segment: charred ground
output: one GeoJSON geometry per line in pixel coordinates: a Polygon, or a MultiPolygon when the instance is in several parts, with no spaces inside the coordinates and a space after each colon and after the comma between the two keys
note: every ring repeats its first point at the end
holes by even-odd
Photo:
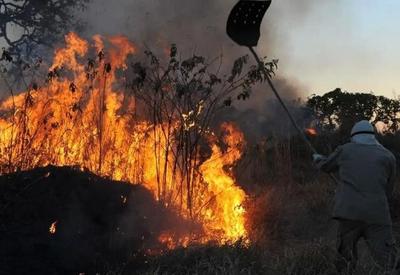
{"type": "Polygon", "coordinates": [[[6,175],[0,177],[0,216],[1,222],[0,247],[0,274],[60,274],[85,272],[91,274],[120,269],[129,258],[138,266],[145,265],[145,254],[158,253],[166,248],[159,243],[157,238],[164,229],[178,230],[177,225],[184,225],[183,221],[157,203],[150,192],[141,186],[108,180],[77,168],[48,166],[48,167],[6,175]],[[51,234],[48,229],[55,222],[56,232],[51,234]]]}
{"type": "MultiPolygon", "coordinates": [[[[75,167],[56,167],[52,166],[0,176],[1,260],[0,274],[76,274],[80,272],[110,274],[334,274],[334,223],[329,216],[334,187],[324,175],[318,175],[313,181],[306,175],[316,173],[304,163],[301,176],[294,177],[292,172],[273,174],[262,184],[245,187],[252,200],[246,207],[253,219],[248,228],[252,242],[250,246],[240,242],[223,246],[208,244],[168,250],[156,239],[163,230],[180,230],[177,225],[191,227],[155,201],[151,193],[141,186],[112,181],[75,167]],[[49,232],[50,225],[57,221],[55,235],[49,232]]],[[[362,244],[361,249],[361,261],[357,274],[364,274],[374,269],[367,252],[362,244]]],[[[400,237],[398,209],[400,195],[397,191],[392,203],[396,237],[400,237]]],[[[284,156],[281,149],[268,153],[270,163],[275,163],[284,156]]],[[[298,142],[294,137],[291,142],[298,142]]],[[[291,167],[298,171],[299,167],[291,167]]]]}

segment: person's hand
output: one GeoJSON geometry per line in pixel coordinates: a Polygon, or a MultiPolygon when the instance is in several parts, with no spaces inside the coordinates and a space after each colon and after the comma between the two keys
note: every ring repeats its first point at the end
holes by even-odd
{"type": "Polygon", "coordinates": [[[324,156],[320,154],[315,153],[311,156],[313,157],[313,162],[316,163],[317,163],[323,160],[324,159],[326,158],[324,156]]]}

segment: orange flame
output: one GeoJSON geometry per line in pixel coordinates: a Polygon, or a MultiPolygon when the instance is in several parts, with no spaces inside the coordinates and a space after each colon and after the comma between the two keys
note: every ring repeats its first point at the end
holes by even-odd
{"type": "Polygon", "coordinates": [[[54,221],[56,222],[53,222],[49,228],[49,230],[50,234],[54,234],[56,233],[57,225],[58,221],[54,221]]]}
{"type": "Polygon", "coordinates": [[[306,128],[305,131],[308,135],[313,136],[317,136],[318,134],[316,130],[317,129],[311,128],[306,128]]]}
{"type": "MultiPolygon", "coordinates": [[[[231,124],[226,123],[221,127],[225,132],[224,141],[228,149],[222,150],[213,139],[213,134],[209,132],[208,143],[213,152],[207,161],[196,156],[194,166],[200,168],[194,171],[200,175],[193,178],[192,190],[188,190],[183,183],[187,180],[175,172],[171,159],[173,154],[167,152],[175,145],[173,140],[166,140],[165,131],[175,128],[177,121],[171,125],[155,124],[149,121],[136,119],[133,115],[136,111],[136,101],[125,94],[122,89],[120,72],[127,70],[126,61],[127,57],[135,53],[137,48],[126,38],[121,36],[105,39],[98,35],[94,37],[94,48],[97,52],[97,62],[87,61],[86,57],[90,54],[91,48],[90,44],[75,34],[71,33],[65,37],[66,46],[55,51],[54,62],[50,68],[47,84],[36,90],[31,90],[4,101],[0,104],[0,132],[0,173],[6,173],[20,169],[25,170],[40,166],[52,165],[67,166],[78,166],[103,176],[134,183],[141,183],[153,193],[155,199],[166,198],[165,205],[178,210],[184,217],[193,219],[202,224],[205,236],[195,237],[202,242],[213,240],[221,244],[246,238],[244,202],[247,196],[236,183],[229,170],[240,157],[244,142],[243,134],[231,124]],[[59,70],[68,70],[68,77],[60,78],[59,70]],[[183,197],[184,192],[193,194],[193,198],[183,197]],[[160,175],[166,181],[160,185],[160,175]],[[103,50],[107,44],[107,55],[103,50]]],[[[177,244],[188,246],[192,236],[178,236],[166,233],[158,238],[170,248],[177,244]]],[[[202,112],[203,106],[201,101],[196,109],[182,115],[183,126],[186,132],[196,126],[193,116],[202,112]]],[[[50,233],[55,234],[57,221],[50,226],[50,233]]],[[[123,203],[126,203],[126,197],[121,197],[123,203]]],[[[174,89],[168,86],[164,89],[174,89]]]]}
{"type": "Polygon", "coordinates": [[[223,230],[222,242],[226,242],[230,240],[236,240],[240,237],[246,237],[245,221],[244,217],[245,211],[243,204],[246,198],[245,192],[236,185],[234,180],[224,169],[225,166],[231,167],[241,156],[241,151],[244,144],[244,135],[231,124],[224,123],[221,127],[228,133],[225,137],[225,141],[228,146],[228,153],[224,154],[216,144],[212,144],[212,155],[200,168],[205,181],[208,183],[209,189],[202,200],[213,205],[213,207],[208,208],[204,216],[205,226],[209,232],[223,230]]]}

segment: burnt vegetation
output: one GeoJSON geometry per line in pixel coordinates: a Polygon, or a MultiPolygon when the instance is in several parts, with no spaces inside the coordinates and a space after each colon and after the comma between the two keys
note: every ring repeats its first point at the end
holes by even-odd
{"type": "MultiPolygon", "coordinates": [[[[159,55],[146,47],[139,58],[131,57],[125,68],[107,59],[110,54],[106,48],[91,52],[89,59],[77,58],[84,66],[84,79],[80,82],[70,76],[74,73],[65,66],[48,67],[40,57],[26,58],[39,45],[52,45],[60,38],[52,35],[78,24],[70,18],[72,9],[85,7],[85,1],[0,1],[0,37],[6,41],[8,47],[3,49],[0,63],[2,80],[10,97],[0,112],[1,122],[9,123],[0,129],[11,132],[11,138],[1,138],[0,176],[0,273],[12,274],[37,273],[58,274],[62,273],[143,274],[334,274],[334,222],[329,218],[335,185],[312,166],[309,150],[298,135],[274,133],[273,129],[256,142],[246,144],[239,138],[230,145],[224,139],[229,129],[216,127],[225,113],[243,115],[235,107],[256,92],[255,85],[264,83],[266,76],[260,67],[252,65],[248,56],[238,57],[229,71],[224,71],[222,56],[212,59],[197,55],[182,58],[177,45],[172,44],[166,55],[159,55]],[[240,207],[245,207],[247,238],[221,244],[218,240],[198,241],[186,248],[178,241],[176,247],[159,239],[164,232],[175,232],[170,241],[187,234],[200,235],[204,229],[199,222],[206,209],[215,205],[219,193],[208,192],[208,184],[200,167],[212,156],[212,144],[217,144],[220,154],[211,161],[220,160],[236,148],[242,151],[241,157],[223,165],[223,174],[235,179],[248,196],[240,207]],[[108,125],[103,119],[111,107],[107,103],[106,86],[114,76],[120,80],[116,85],[122,104],[115,111],[116,121],[128,120],[128,133],[141,133],[139,145],[129,154],[135,156],[127,161],[122,158],[115,164],[118,136],[110,135],[108,125]],[[84,151],[85,163],[66,162],[70,167],[54,167],[47,164],[64,164],[60,159],[68,157],[69,143],[51,134],[62,129],[63,137],[75,132],[74,140],[88,138],[89,142],[84,151]],[[135,157],[142,154],[145,142],[151,140],[150,156],[156,159],[154,171],[155,183],[153,193],[139,183],[146,181],[143,160],[135,157]],[[66,103],[44,95],[55,84],[59,91],[64,87],[70,102],[66,103]],[[131,178],[124,178],[124,182],[112,180],[119,165],[126,162],[131,178]],[[7,24],[16,24],[25,31],[21,38],[13,41],[7,32],[7,24]],[[24,93],[15,88],[13,77],[22,80],[24,93]],[[88,111],[89,99],[94,94],[96,101],[93,110],[88,111]],[[144,128],[138,128],[143,121],[150,123],[144,128]],[[62,110],[57,117],[54,106],[62,110]],[[210,195],[206,201],[201,201],[204,194],[210,195]],[[81,119],[90,113],[90,120],[81,119]]],[[[327,154],[340,144],[349,140],[350,129],[356,120],[367,119],[378,125],[378,140],[394,153],[400,164],[400,100],[377,96],[372,93],[352,93],[336,89],[321,95],[314,95],[305,100],[287,103],[296,111],[298,124],[314,130],[305,132],[319,152],[327,154]]],[[[396,239],[400,238],[400,185],[398,180],[391,203],[396,239]]],[[[380,274],[362,248],[358,274],[380,274]]],[[[264,60],[265,72],[272,78],[278,64],[277,60],[264,60]]],[[[234,122],[240,126],[264,127],[249,119],[234,122]]],[[[287,124],[286,118],[280,117],[279,124],[287,124]]]]}
{"type": "Polygon", "coordinates": [[[181,218],[155,201],[151,193],[142,186],[105,179],[87,171],[83,171],[77,167],[61,167],[48,166],[30,171],[10,174],[0,177],[0,204],[2,225],[0,241],[2,248],[0,252],[1,258],[1,274],[45,274],[76,273],[84,271],[89,273],[104,272],[121,268],[121,263],[132,257],[138,262],[147,255],[158,254],[168,248],[157,240],[163,230],[184,230],[181,228],[194,228],[195,225],[188,223],[183,227],[181,218]]]}
{"type": "MultiPolygon", "coordinates": [[[[111,272],[119,274],[186,274],[191,273],[250,274],[327,274],[334,272],[334,238],[333,223],[329,218],[334,189],[332,181],[313,168],[307,148],[297,135],[281,136],[272,132],[257,143],[245,145],[242,158],[233,167],[232,173],[248,195],[246,206],[248,221],[246,226],[251,246],[240,240],[235,244],[220,245],[206,244],[172,250],[157,238],[164,230],[179,232],[200,230],[193,220],[185,222],[164,206],[165,202],[170,203],[171,194],[167,186],[165,168],[159,166],[157,197],[161,204],[144,188],[111,181],[78,169],[50,167],[4,175],[0,180],[1,195],[2,243],[4,248],[2,258],[4,271],[77,272],[111,272]],[[53,222],[57,222],[55,234],[48,232],[53,222]],[[18,262],[23,259],[29,264],[22,266],[18,262]]],[[[150,118],[154,125],[166,125],[163,136],[178,141],[178,151],[170,151],[175,157],[175,173],[183,173],[186,183],[192,184],[199,168],[193,158],[211,155],[204,143],[202,131],[212,131],[213,116],[227,112],[238,112],[231,104],[238,104],[254,83],[264,80],[256,66],[250,66],[248,73],[242,73],[248,57],[241,57],[234,64],[230,75],[221,78],[208,72],[209,65],[204,57],[196,56],[180,61],[176,59],[176,46],[172,45],[166,67],[155,54],[148,50],[144,54],[144,61],[132,62],[127,72],[125,97],[134,96],[137,102],[142,101],[142,112],[125,114],[122,108],[119,113],[139,120],[150,118]],[[180,127],[173,125],[173,117],[180,117],[180,127]],[[226,87],[219,92],[215,94],[216,87],[226,87]],[[201,107],[203,111],[189,113],[201,107]]],[[[378,139],[398,156],[399,151],[398,108],[399,101],[367,93],[350,93],[337,89],[321,96],[313,95],[305,102],[295,102],[291,107],[309,115],[298,118],[300,124],[314,128],[317,135],[309,134],[309,138],[319,151],[328,153],[337,145],[349,139],[349,126],[361,118],[384,123],[378,139]]],[[[32,155],[30,145],[36,137],[28,132],[30,110],[37,104],[33,91],[25,94],[17,112],[6,112],[1,115],[10,119],[24,138],[17,137],[10,145],[4,155],[3,174],[36,167],[34,160],[43,148],[32,155]]],[[[112,64],[97,65],[103,58],[103,51],[96,60],[88,60],[86,71],[89,91],[98,77],[110,73],[112,64]]],[[[63,70],[55,67],[39,86],[43,87],[63,77],[63,70]]],[[[375,269],[366,254],[362,254],[362,262],[358,270],[360,275],[375,269]]],[[[400,219],[395,210],[400,204],[398,188],[391,204],[396,227],[400,219]]],[[[71,108],[72,117],[83,115],[83,101],[77,101],[71,108]]],[[[44,115],[49,132],[61,126],[50,116],[44,115]]],[[[188,187],[187,209],[196,209],[191,200],[199,195],[188,187]]],[[[67,92],[75,95],[82,87],[70,81],[67,92]]],[[[160,158],[164,156],[156,141],[154,154],[160,158]]],[[[107,149],[102,148],[96,162],[107,149]]],[[[95,171],[102,168],[96,164],[95,171]]]]}

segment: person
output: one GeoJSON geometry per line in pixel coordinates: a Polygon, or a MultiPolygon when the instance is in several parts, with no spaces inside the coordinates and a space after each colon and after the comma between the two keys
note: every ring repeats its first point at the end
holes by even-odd
{"type": "Polygon", "coordinates": [[[381,269],[390,270],[395,270],[396,258],[396,250],[392,230],[392,224],[388,201],[392,194],[396,173],[396,160],[393,154],[379,143],[376,138],[374,128],[368,121],[364,120],[355,124],[351,131],[351,142],[338,147],[332,154],[327,157],[319,154],[314,154],[313,159],[319,169],[328,173],[337,172],[339,177],[336,191],[333,218],[338,220],[337,241],[337,249],[338,255],[336,266],[339,272],[353,272],[357,262],[357,244],[360,239],[364,238],[375,262],[381,269]]]}

